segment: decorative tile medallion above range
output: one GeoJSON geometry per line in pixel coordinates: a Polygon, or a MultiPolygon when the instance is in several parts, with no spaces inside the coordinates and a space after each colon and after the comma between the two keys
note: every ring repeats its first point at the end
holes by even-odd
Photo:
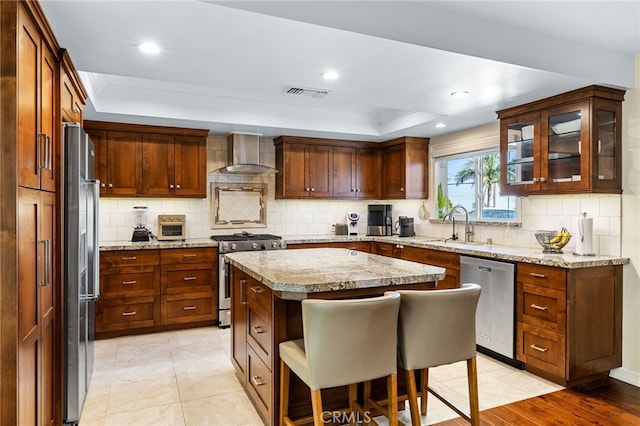
{"type": "Polygon", "coordinates": [[[212,183],[211,229],[255,228],[262,227],[267,227],[267,185],[263,183],[212,183]]]}

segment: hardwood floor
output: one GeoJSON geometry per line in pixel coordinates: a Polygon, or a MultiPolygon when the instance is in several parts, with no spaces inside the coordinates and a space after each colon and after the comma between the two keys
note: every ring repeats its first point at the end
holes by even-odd
{"type": "MultiPolygon", "coordinates": [[[[486,426],[503,425],[615,425],[625,426],[640,425],[640,388],[614,379],[609,378],[605,381],[594,385],[584,386],[553,392],[506,405],[485,410],[480,413],[481,425],[486,426]]],[[[469,425],[463,420],[459,418],[437,423],[438,426],[448,426],[469,425]]]]}

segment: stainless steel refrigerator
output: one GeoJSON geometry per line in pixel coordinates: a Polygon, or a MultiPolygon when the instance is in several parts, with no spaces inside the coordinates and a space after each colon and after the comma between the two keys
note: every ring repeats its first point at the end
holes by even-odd
{"type": "Polygon", "coordinates": [[[64,313],[65,329],[64,424],[78,424],[92,374],[94,356],[93,347],[95,324],[95,302],[99,296],[99,245],[98,231],[99,183],[95,178],[95,145],[78,123],[64,123],[63,128],[63,150],[64,238],[64,313]]]}

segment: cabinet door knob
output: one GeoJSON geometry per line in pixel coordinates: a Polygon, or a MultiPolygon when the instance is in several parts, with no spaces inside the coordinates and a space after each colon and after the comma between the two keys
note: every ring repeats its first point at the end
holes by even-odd
{"type": "Polygon", "coordinates": [[[176,186],[176,189],[180,189],[181,187],[180,183],[179,185],[178,183],[176,186]]]}
{"type": "Polygon", "coordinates": [[[401,187],[400,190],[400,192],[404,192],[404,187],[401,187]]]}
{"type": "Polygon", "coordinates": [[[548,180],[544,177],[540,177],[540,182],[545,182],[548,180]]]}
{"type": "Polygon", "coordinates": [[[110,182],[108,185],[109,188],[112,188],[113,186],[112,182],[111,184],[110,182]]]}
{"type": "Polygon", "coordinates": [[[539,178],[535,177],[532,179],[533,183],[537,183],[539,182],[539,178]]]}
{"type": "Polygon", "coordinates": [[[105,188],[106,186],[106,184],[105,183],[101,183],[100,187],[101,185],[101,188],[105,188]]]}
{"type": "Polygon", "coordinates": [[[174,187],[173,183],[172,185],[171,183],[169,186],[170,189],[173,189],[174,187]]]}
{"type": "Polygon", "coordinates": [[[306,186],[305,191],[309,192],[311,190],[309,189],[311,188],[307,187],[306,186]]]}
{"type": "Polygon", "coordinates": [[[315,190],[314,186],[313,188],[312,186],[311,191],[314,192],[315,190]]]}

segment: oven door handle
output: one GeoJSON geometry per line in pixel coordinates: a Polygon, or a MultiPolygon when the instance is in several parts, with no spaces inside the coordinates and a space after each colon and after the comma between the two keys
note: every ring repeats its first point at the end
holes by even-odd
{"type": "Polygon", "coordinates": [[[231,285],[230,268],[230,264],[228,260],[224,259],[225,282],[225,290],[224,288],[225,295],[225,299],[230,299],[231,295],[231,285]]]}

